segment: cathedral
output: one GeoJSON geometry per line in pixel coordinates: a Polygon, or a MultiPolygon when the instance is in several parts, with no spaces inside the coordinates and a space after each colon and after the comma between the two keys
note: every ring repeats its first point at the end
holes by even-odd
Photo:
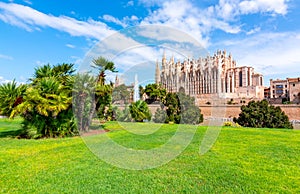
{"type": "Polygon", "coordinates": [[[233,99],[264,99],[263,74],[255,73],[253,67],[245,66],[237,67],[236,63],[231,54],[227,55],[226,50],[222,51],[218,50],[213,56],[207,56],[206,58],[192,59],[187,59],[182,62],[174,60],[172,56],[168,62],[164,52],[161,64],[158,62],[156,63],[155,80],[157,84],[161,84],[168,92],[182,92],[195,97],[199,104],[209,98],[215,97],[233,99]]]}

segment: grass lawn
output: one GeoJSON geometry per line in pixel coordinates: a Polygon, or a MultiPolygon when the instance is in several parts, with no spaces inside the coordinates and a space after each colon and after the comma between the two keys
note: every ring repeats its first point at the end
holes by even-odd
{"type": "Polygon", "coordinates": [[[19,134],[22,129],[21,130],[21,125],[22,119],[20,118],[15,118],[14,120],[6,119],[0,119],[0,137],[13,137],[19,134]]]}
{"type": "MultiPolygon", "coordinates": [[[[223,127],[217,140],[211,149],[205,155],[199,155],[199,147],[206,131],[207,127],[202,126],[198,127],[195,135],[191,142],[181,155],[170,162],[157,168],[145,170],[131,170],[121,169],[104,162],[89,150],[85,142],[97,137],[100,142],[102,137],[108,135],[116,142],[130,148],[137,149],[150,149],[162,144],[175,134],[178,125],[164,125],[159,129],[156,124],[143,123],[133,124],[121,124],[132,131],[124,131],[116,122],[109,122],[103,126],[111,131],[106,134],[100,134],[83,138],[79,137],[59,139],[26,140],[22,139],[0,138],[0,193],[7,193],[176,193],[180,192],[193,193],[300,193],[300,131],[291,130],[257,129],[223,127]],[[156,131],[150,135],[151,130],[156,131]]],[[[11,122],[0,120],[0,131],[20,128],[20,121],[11,122]]]]}

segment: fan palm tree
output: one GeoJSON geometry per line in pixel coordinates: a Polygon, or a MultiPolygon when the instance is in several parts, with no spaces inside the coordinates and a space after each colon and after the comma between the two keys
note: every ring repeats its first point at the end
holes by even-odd
{"type": "Polygon", "coordinates": [[[112,91],[113,87],[112,83],[110,84],[105,84],[105,79],[107,70],[108,71],[113,72],[117,72],[115,68],[115,66],[113,62],[109,61],[103,57],[97,57],[99,58],[92,60],[93,64],[92,67],[98,70],[97,78],[96,82],[97,82],[95,90],[95,101],[96,105],[95,106],[98,113],[98,116],[103,117],[101,118],[105,117],[105,112],[106,108],[110,106],[112,99],[112,91]]]}
{"type": "Polygon", "coordinates": [[[129,106],[131,115],[134,120],[138,122],[143,122],[144,119],[151,120],[151,115],[150,111],[146,102],[141,100],[139,100],[134,103],[133,103],[129,106]]]}
{"type": "Polygon", "coordinates": [[[71,90],[74,80],[72,73],[74,72],[72,64],[64,64],[55,66],[46,65],[35,69],[34,78],[31,79],[32,81],[25,93],[24,98],[22,103],[15,107],[10,116],[12,117],[20,113],[24,118],[24,127],[34,127],[36,130],[38,135],[48,137],[67,135],[76,131],[75,119],[73,119],[72,106],[72,90],[71,90]]]}
{"type": "Polygon", "coordinates": [[[105,84],[105,80],[106,74],[105,76],[106,71],[117,72],[115,68],[115,66],[113,62],[109,61],[103,57],[97,57],[99,58],[95,59],[92,61],[93,63],[92,67],[98,70],[99,71],[97,81],[98,84],[103,85],[105,84]]]}
{"type": "Polygon", "coordinates": [[[96,79],[92,76],[86,73],[84,74],[77,74],[75,77],[74,85],[73,90],[73,110],[77,119],[78,125],[78,130],[81,131],[87,131],[95,111],[96,103],[95,104],[94,100],[95,83],[96,79]]]}
{"type": "Polygon", "coordinates": [[[22,84],[18,86],[15,80],[12,80],[14,81],[8,83],[2,84],[0,86],[0,113],[5,116],[10,116],[11,113],[13,109],[23,101],[23,96],[26,90],[27,85],[22,84]]]}

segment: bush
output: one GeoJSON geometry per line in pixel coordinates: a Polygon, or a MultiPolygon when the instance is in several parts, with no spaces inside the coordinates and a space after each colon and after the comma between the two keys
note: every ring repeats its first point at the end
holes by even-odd
{"type": "Polygon", "coordinates": [[[157,108],[157,109],[153,118],[153,121],[156,123],[165,123],[166,121],[167,116],[166,111],[162,110],[164,109],[157,108]]]}
{"type": "Polygon", "coordinates": [[[116,112],[116,117],[117,121],[124,122],[131,122],[132,120],[132,119],[129,108],[127,105],[124,110],[116,112]]]}
{"type": "Polygon", "coordinates": [[[269,105],[268,101],[264,100],[260,101],[250,101],[247,106],[243,105],[241,108],[241,113],[240,113],[238,118],[234,118],[233,121],[245,127],[264,128],[287,128],[292,129],[293,127],[288,118],[286,114],[282,111],[280,107],[275,107],[271,105],[269,105]]]}
{"type": "Polygon", "coordinates": [[[232,121],[228,121],[226,122],[225,123],[224,121],[223,126],[232,127],[240,127],[242,126],[237,123],[231,122],[232,121]]]}
{"type": "Polygon", "coordinates": [[[133,103],[129,106],[131,117],[137,122],[143,122],[145,119],[150,120],[151,120],[151,115],[150,111],[146,102],[141,100],[139,100],[133,103]]]}

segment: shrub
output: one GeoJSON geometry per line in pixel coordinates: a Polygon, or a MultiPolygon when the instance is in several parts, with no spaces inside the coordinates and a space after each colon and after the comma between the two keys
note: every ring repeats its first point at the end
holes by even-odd
{"type": "Polygon", "coordinates": [[[156,123],[165,123],[166,121],[167,116],[166,111],[162,110],[164,109],[157,108],[157,109],[153,118],[153,121],[156,123]]]}
{"type": "Polygon", "coordinates": [[[150,111],[146,102],[141,100],[139,100],[133,103],[129,106],[131,117],[137,122],[143,122],[145,119],[150,120],[151,120],[151,115],[150,111]]]}
{"type": "Polygon", "coordinates": [[[280,107],[275,107],[271,105],[269,105],[268,101],[264,100],[260,101],[250,101],[247,106],[243,105],[241,108],[241,113],[240,113],[238,118],[234,118],[233,121],[245,127],[266,128],[288,128],[292,129],[293,127],[288,118],[286,114],[282,111],[280,107]]]}

